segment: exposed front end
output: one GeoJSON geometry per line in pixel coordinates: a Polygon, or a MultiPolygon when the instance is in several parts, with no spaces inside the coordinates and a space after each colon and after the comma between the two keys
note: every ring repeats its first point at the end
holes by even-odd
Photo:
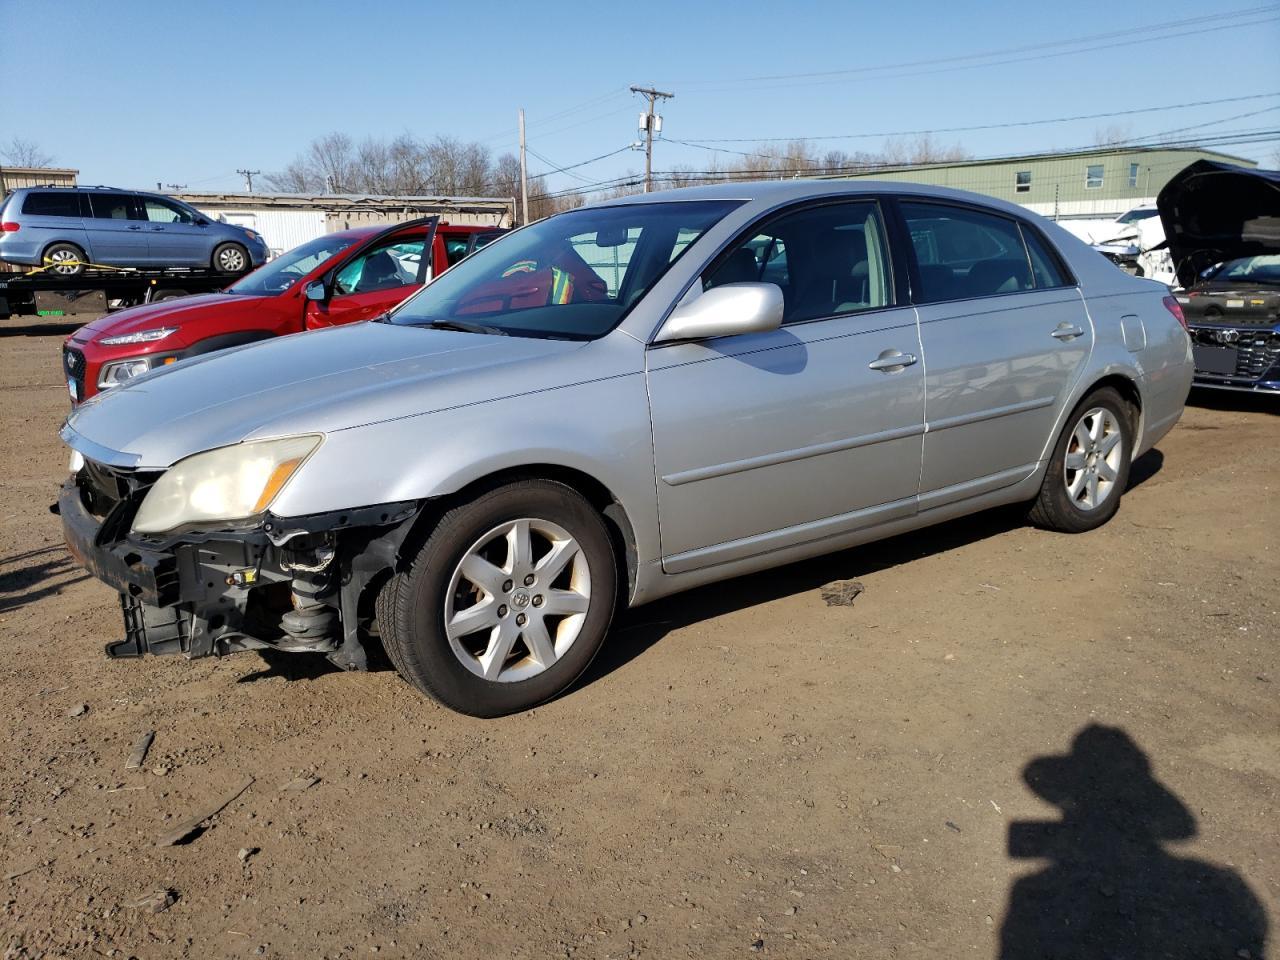
{"type": "Polygon", "coordinates": [[[1269,393],[1280,393],[1280,326],[1257,326],[1196,323],[1192,321],[1189,326],[1195,362],[1194,384],[1199,387],[1269,393]]]}
{"type": "Polygon", "coordinates": [[[106,646],[111,657],[133,657],[148,654],[180,654],[193,658],[257,649],[323,653],[345,669],[363,669],[367,663],[362,637],[372,621],[372,592],[389,573],[398,548],[420,507],[417,502],[380,505],[336,513],[283,520],[268,512],[240,521],[186,525],[159,535],[134,530],[142,504],[163,473],[113,466],[76,456],[75,470],[60,490],[58,505],[69,550],[89,572],[120,593],[125,636],[106,646]]]}

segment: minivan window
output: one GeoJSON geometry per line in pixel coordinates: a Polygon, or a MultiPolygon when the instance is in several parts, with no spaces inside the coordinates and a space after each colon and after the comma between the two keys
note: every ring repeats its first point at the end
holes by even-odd
{"type": "Polygon", "coordinates": [[[678,242],[687,242],[690,231],[698,237],[742,202],[737,200],[695,201],[622,204],[576,210],[553,216],[510,234],[459,262],[392,313],[388,321],[398,325],[451,327],[522,336],[588,340],[597,338],[612,330],[679,257],[671,256],[678,242]]]}
{"type": "Polygon", "coordinates": [[[966,208],[929,203],[907,202],[900,206],[909,231],[918,269],[919,283],[913,297],[918,304],[987,296],[1031,289],[1034,284],[1026,250],[1017,224],[1010,219],[966,208]]]}
{"type": "Polygon", "coordinates": [[[703,279],[704,290],[727,283],[759,281],[774,283],[782,289],[784,300],[783,324],[836,316],[889,306],[892,301],[889,262],[878,205],[873,201],[855,201],[808,207],[783,215],[759,228],[759,232],[723,257],[703,279]]]}
{"type": "Polygon", "coordinates": [[[134,197],[126,194],[89,194],[93,219],[136,219],[131,213],[134,203],[134,197]]]}
{"type": "Polygon", "coordinates": [[[37,216],[72,217],[79,218],[81,214],[78,193],[70,190],[62,191],[35,192],[27,194],[21,211],[24,215],[37,216]]]}

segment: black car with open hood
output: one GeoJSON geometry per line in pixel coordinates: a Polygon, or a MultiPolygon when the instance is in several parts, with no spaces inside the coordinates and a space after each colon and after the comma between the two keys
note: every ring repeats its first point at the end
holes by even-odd
{"type": "Polygon", "coordinates": [[[1178,296],[1193,340],[1197,385],[1217,388],[1280,393],[1280,171],[1264,171],[1211,161],[1198,161],[1177,174],[1160,192],[1157,202],[1178,280],[1184,289],[1178,296]]]}

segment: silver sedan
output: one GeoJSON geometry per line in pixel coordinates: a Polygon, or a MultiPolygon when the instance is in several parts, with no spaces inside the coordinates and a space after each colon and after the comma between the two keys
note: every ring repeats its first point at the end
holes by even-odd
{"type": "Polygon", "coordinates": [[[126,629],[112,656],[174,652],[194,657],[265,648],[318,653],[349,669],[362,669],[378,640],[407,681],[456,710],[488,717],[531,707],[570,687],[600,649],[616,610],[710,582],[826,553],[1003,504],[1026,503],[1033,522],[1068,533],[1094,529],[1116,513],[1132,462],[1177,423],[1192,379],[1190,347],[1178,305],[1161,285],[1130,277],[1062,230],[1018,207],[969,194],[900,183],[798,181],[732,184],[632,197],[560,214],[514,232],[468,258],[379,321],[303,334],[179,362],[81,405],[61,434],[75,453],[59,502],[68,543],[79,560],[121,594],[126,629]]]}

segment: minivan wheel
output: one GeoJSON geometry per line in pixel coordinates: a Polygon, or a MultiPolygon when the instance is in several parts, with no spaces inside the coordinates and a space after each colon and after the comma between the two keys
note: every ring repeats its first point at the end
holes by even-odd
{"type": "Polygon", "coordinates": [[[249,268],[251,263],[247,250],[241,245],[229,242],[221,244],[215,248],[212,258],[213,269],[221,273],[235,275],[245,273],[249,268]]]}
{"type": "Polygon", "coordinates": [[[1116,512],[1128,481],[1134,436],[1133,410],[1115,389],[1103,386],[1086,396],[1071,414],[1052,454],[1040,492],[1030,511],[1030,519],[1037,525],[1058,531],[1075,533],[1095,529],[1108,521],[1116,512]]]}
{"type": "Polygon", "coordinates": [[[617,586],[616,562],[607,528],[590,503],[570,487],[547,480],[526,480],[496,488],[445,513],[407,569],[394,576],[380,591],[376,612],[381,639],[398,672],[421,691],[454,710],[478,717],[497,717],[534,707],[566,689],[583,673],[600,648],[613,615],[617,586]]]}
{"type": "Polygon", "coordinates": [[[76,276],[83,272],[88,259],[83,250],[71,243],[55,243],[48,247],[44,252],[42,260],[44,265],[53,273],[60,276],[76,276]]]}

